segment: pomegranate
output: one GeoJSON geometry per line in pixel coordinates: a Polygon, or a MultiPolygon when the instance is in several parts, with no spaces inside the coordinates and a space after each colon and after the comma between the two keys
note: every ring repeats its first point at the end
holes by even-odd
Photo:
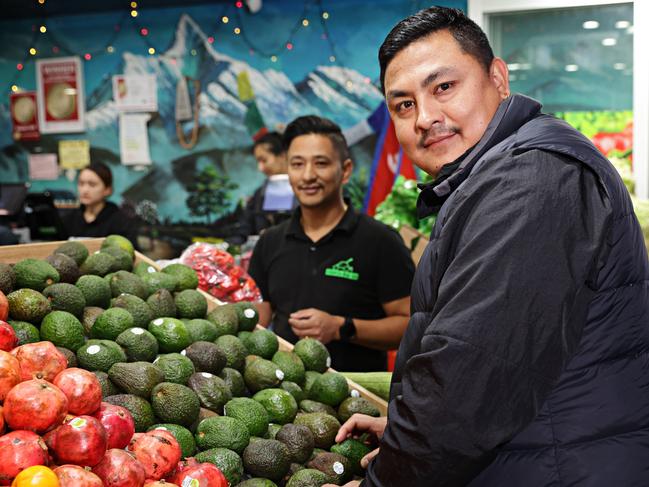
{"type": "Polygon", "coordinates": [[[94,415],[100,422],[103,426],[107,435],[107,449],[116,448],[122,449],[127,447],[135,432],[134,421],[130,412],[123,407],[102,402],[99,409],[94,415]]]}
{"type": "Polygon", "coordinates": [[[10,485],[14,477],[21,471],[33,465],[47,465],[48,461],[47,447],[41,438],[36,434],[30,431],[19,430],[8,433],[0,438],[0,485],[10,485]]]}
{"type": "Polygon", "coordinates": [[[17,359],[9,353],[0,350],[0,402],[4,401],[7,394],[13,387],[21,381],[20,374],[20,365],[17,359]]]}
{"type": "Polygon", "coordinates": [[[68,411],[75,415],[92,415],[98,410],[101,404],[102,396],[101,386],[96,376],[92,373],[79,368],[69,368],[60,372],[54,379],[53,384],[57,386],[66,396],[68,400],[68,411]]]}
{"type": "Polygon", "coordinates": [[[195,487],[228,487],[228,482],[219,468],[210,463],[201,463],[183,471],[176,479],[179,485],[191,485],[195,487]]]}
{"type": "Polygon", "coordinates": [[[118,449],[110,449],[106,453],[101,462],[92,469],[94,473],[102,479],[105,487],[143,487],[145,479],[145,472],[144,468],[138,460],[130,453],[124,450],[118,449]]]}
{"type": "Polygon", "coordinates": [[[99,420],[91,416],[77,416],[70,421],[61,425],[47,435],[45,439],[48,447],[53,451],[57,463],[70,463],[81,466],[93,466],[100,462],[106,452],[107,436],[105,431],[99,420]]]}
{"type": "Polygon", "coordinates": [[[3,433],[4,434],[5,429],[5,425],[2,406],[0,406],[0,437],[3,433]]]}
{"type": "Polygon", "coordinates": [[[75,465],[63,465],[54,469],[54,472],[58,478],[60,487],[103,487],[103,482],[99,477],[88,469],[75,465]]]}
{"type": "Polygon", "coordinates": [[[9,391],[4,402],[4,417],[7,424],[12,430],[29,430],[38,433],[45,433],[60,424],[66,416],[68,403],[67,399],[60,389],[44,380],[36,379],[19,383],[9,391]]]}
{"type": "Polygon", "coordinates": [[[156,429],[140,435],[136,435],[127,448],[134,453],[137,459],[141,462],[145,469],[146,479],[158,480],[170,474],[181,459],[181,449],[179,444],[175,438],[169,431],[156,429]]]}
{"type": "Polygon", "coordinates": [[[199,462],[193,457],[188,457],[178,462],[171,474],[167,477],[166,481],[172,483],[180,485],[177,480],[184,471],[199,464],[199,462]]]}
{"type": "Polygon", "coordinates": [[[8,300],[5,295],[1,290],[0,293],[0,320],[4,321],[7,320],[9,312],[9,305],[8,300]]]}
{"type": "Polygon", "coordinates": [[[8,352],[17,346],[18,342],[18,339],[12,326],[0,319],[0,350],[8,352]]]}
{"type": "Polygon", "coordinates": [[[26,381],[35,378],[49,381],[53,381],[57,374],[67,367],[67,359],[51,342],[43,341],[42,342],[30,343],[14,348],[11,352],[18,360],[20,364],[21,374],[21,380],[26,381]]]}

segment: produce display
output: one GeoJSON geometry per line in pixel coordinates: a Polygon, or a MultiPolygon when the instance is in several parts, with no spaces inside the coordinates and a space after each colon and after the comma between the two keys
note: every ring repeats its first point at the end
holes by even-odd
{"type": "Polygon", "coordinates": [[[375,446],[353,438],[336,445],[334,439],[341,423],[356,412],[380,416],[379,404],[360,396],[342,375],[328,368],[330,361],[327,349],[315,339],[302,339],[293,350],[281,349],[277,335],[258,327],[255,307],[245,302],[215,306],[197,289],[199,278],[192,268],[178,263],[159,271],[136,259],[127,240],[114,236],[107,238],[98,252],[90,253],[81,242],[68,242],[58,247],[48,259],[24,258],[12,265],[0,264],[0,486],[131,487],[319,486],[325,483],[343,484],[362,473],[359,460],[375,446]]]}

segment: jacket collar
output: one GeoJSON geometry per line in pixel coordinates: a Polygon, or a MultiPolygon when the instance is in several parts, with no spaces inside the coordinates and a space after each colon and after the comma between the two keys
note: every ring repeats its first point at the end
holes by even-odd
{"type": "Polygon", "coordinates": [[[438,212],[442,205],[448,197],[468,176],[475,165],[486,152],[516,131],[540,112],[541,104],[535,100],[519,94],[514,94],[501,102],[497,110],[479,142],[456,160],[443,166],[435,180],[429,183],[419,185],[421,192],[417,201],[417,218],[423,218],[438,212]]]}

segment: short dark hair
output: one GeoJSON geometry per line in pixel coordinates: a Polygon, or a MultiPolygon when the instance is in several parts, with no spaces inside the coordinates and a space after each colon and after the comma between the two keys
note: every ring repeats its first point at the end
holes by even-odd
{"type": "Polygon", "coordinates": [[[277,156],[282,154],[285,152],[283,144],[282,135],[277,132],[268,132],[254,141],[253,146],[253,150],[257,147],[262,145],[266,145],[268,150],[273,154],[277,156]]]}
{"type": "Polygon", "coordinates": [[[287,151],[292,141],[300,135],[316,134],[326,136],[331,142],[340,159],[341,163],[348,159],[351,159],[350,151],[345,138],[340,127],[331,120],[321,117],[313,115],[297,117],[287,126],[283,136],[284,149],[287,151]]]}
{"type": "Polygon", "coordinates": [[[458,43],[463,51],[476,59],[488,72],[494,58],[494,54],[484,31],[473,21],[464,14],[460,9],[435,6],[420,11],[400,21],[390,32],[385,39],[379,50],[380,77],[381,89],[385,92],[384,80],[387,66],[398,53],[412,43],[440,30],[447,29],[458,43]]]}
{"type": "Polygon", "coordinates": [[[82,169],[82,170],[89,170],[95,173],[102,181],[106,187],[112,187],[113,181],[112,173],[109,167],[103,163],[99,162],[94,162],[82,169]]]}

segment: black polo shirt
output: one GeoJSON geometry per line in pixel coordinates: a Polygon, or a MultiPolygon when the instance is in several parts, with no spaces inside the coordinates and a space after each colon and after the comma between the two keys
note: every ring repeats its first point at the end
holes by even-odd
{"type": "MultiPolygon", "coordinates": [[[[270,302],[274,312],[274,330],[280,336],[293,343],[298,340],[288,323],[289,314],[301,309],[314,308],[336,315],[368,320],[382,319],[386,316],[381,304],[409,296],[415,266],[398,232],[366,215],[357,213],[350,205],[342,219],[334,229],[315,243],[305,234],[300,222],[300,207],[296,208],[290,220],[268,229],[262,235],[255,248],[250,262],[249,273],[256,282],[265,301],[270,302]]],[[[386,353],[349,343],[336,341],[326,344],[332,358],[332,367],[341,371],[359,371],[386,370],[386,353]]]]}

